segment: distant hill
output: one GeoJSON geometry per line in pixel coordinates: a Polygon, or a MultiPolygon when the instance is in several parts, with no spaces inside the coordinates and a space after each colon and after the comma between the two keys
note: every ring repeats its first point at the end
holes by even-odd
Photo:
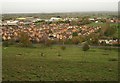
{"type": "Polygon", "coordinates": [[[50,18],[55,16],[68,17],[75,17],[88,16],[88,15],[91,16],[103,16],[116,15],[117,17],[118,13],[119,12],[111,11],[93,11],[91,12],[70,12],[56,13],[16,13],[2,14],[3,18],[4,19],[8,19],[13,18],[13,19],[17,17],[24,17],[29,16],[43,18],[50,18]]]}

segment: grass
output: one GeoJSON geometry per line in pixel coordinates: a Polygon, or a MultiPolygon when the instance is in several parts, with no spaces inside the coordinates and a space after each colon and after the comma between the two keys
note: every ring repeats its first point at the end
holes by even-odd
{"type": "MultiPolygon", "coordinates": [[[[93,22],[89,24],[86,25],[88,26],[92,26],[96,27],[99,26],[103,26],[107,24],[105,23],[99,22],[97,23],[93,22]]],[[[113,25],[115,27],[120,26],[120,24],[116,23],[110,23],[111,28],[113,25]]]]}
{"type": "Polygon", "coordinates": [[[97,23],[93,22],[89,24],[86,25],[91,27],[94,26],[92,27],[102,26],[106,24],[101,22],[97,23]]]}
{"type": "Polygon", "coordinates": [[[30,80],[35,81],[54,81],[52,80],[61,81],[67,80],[72,81],[84,81],[86,80],[93,81],[97,80],[98,81],[108,80],[115,81],[118,79],[118,52],[114,50],[107,50],[91,48],[89,51],[85,52],[82,51],[81,48],[74,46],[69,46],[64,50],[60,49],[60,47],[58,46],[47,47],[43,48],[39,47],[35,48],[24,48],[9,46],[11,47],[3,47],[2,53],[3,61],[3,68],[2,73],[3,71],[3,75],[2,79],[5,81],[9,80],[10,81],[18,81],[18,80],[22,81],[26,81],[30,80]],[[39,55],[44,52],[44,56],[39,55]],[[59,52],[61,56],[57,56],[59,52]]]}

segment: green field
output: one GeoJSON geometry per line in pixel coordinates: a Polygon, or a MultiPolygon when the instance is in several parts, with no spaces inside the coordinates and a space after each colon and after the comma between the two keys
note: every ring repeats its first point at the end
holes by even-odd
{"type": "Polygon", "coordinates": [[[13,81],[19,81],[17,80],[26,81],[30,80],[37,81],[41,81],[39,80],[46,81],[62,81],[66,80],[77,81],[83,81],[87,80],[92,81],[101,81],[105,80],[112,81],[116,81],[118,78],[118,52],[115,50],[107,50],[95,48],[91,48],[89,51],[85,52],[82,51],[80,47],[74,46],[67,46],[65,50],[61,50],[59,46],[55,46],[42,48],[42,47],[31,48],[27,48],[15,47],[12,46],[8,47],[3,47],[2,50],[3,64],[3,68],[2,73],[3,71],[3,78],[2,76],[3,81],[8,81],[6,80],[13,81]],[[44,54],[44,56],[41,56],[41,52],[45,53],[44,54]],[[62,56],[58,56],[59,53],[62,56]]]}
{"type": "MultiPolygon", "coordinates": [[[[107,24],[105,23],[100,22],[98,23],[93,22],[89,24],[86,25],[89,26],[95,26],[93,27],[99,26],[103,26],[107,24]]],[[[120,24],[116,23],[110,23],[111,28],[113,25],[113,27],[117,27],[120,26],[120,24]]]]}

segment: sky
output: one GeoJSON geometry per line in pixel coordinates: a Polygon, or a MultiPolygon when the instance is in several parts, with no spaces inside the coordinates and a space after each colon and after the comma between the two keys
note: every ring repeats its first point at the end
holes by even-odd
{"type": "Polygon", "coordinates": [[[1,3],[2,1],[1,6],[1,12],[4,13],[48,13],[63,12],[79,12],[83,11],[81,12],[88,11],[117,11],[118,9],[118,1],[120,0],[0,0],[1,3]]]}

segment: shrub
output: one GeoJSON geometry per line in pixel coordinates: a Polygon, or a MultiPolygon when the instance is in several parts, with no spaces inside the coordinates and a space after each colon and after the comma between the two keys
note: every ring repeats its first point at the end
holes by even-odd
{"type": "Polygon", "coordinates": [[[109,61],[118,61],[118,59],[116,58],[110,58],[109,61]]]}
{"type": "Polygon", "coordinates": [[[8,41],[9,43],[9,45],[15,45],[17,43],[12,39],[8,41]]]}
{"type": "Polygon", "coordinates": [[[65,50],[67,48],[65,46],[61,46],[61,50],[65,50]]]}
{"type": "Polygon", "coordinates": [[[83,52],[84,51],[90,50],[88,49],[90,48],[87,42],[84,42],[82,48],[83,52]]]}
{"type": "Polygon", "coordinates": [[[10,45],[15,45],[15,42],[12,38],[11,40],[3,41],[3,46],[8,47],[10,45]]]}
{"type": "Polygon", "coordinates": [[[56,55],[60,57],[62,55],[59,53],[56,55]]]}
{"type": "Polygon", "coordinates": [[[28,34],[24,32],[21,32],[20,35],[20,39],[19,37],[20,41],[20,46],[25,47],[31,47],[32,45],[32,43],[30,42],[28,34]]]}
{"type": "Polygon", "coordinates": [[[72,43],[71,39],[69,39],[65,41],[65,44],[72,44],[72,43]]]}
{"type": "Polygon", "coordinates": [[[7,41],[3,41],[3,46],[8,47],[9,46],[9,42],[7,41]]]}
{"type": "Polygon", "coordinates": [[[45,46],[49,46],[48,47],[52,45],[53,43],[53,41],[48,39],[48,40],[45,41],[45,46]]]}
{"type": "Polygon", "coordinates": [[[43,56],[44,56],[44,53],[42,51],[40,55],[43,56]]]}
{"type": "Polygon", "coordinates": [[[78,36],[78,33],[77,32],[73,32],[72,35],[73,36],[78,36]]]}
{"type": "Polygon", "coordinates": [[[80,40],[78,36],[76,36],[72,38],[72,42],[73,44],[77,44],[80,43],[80,40]]]}

